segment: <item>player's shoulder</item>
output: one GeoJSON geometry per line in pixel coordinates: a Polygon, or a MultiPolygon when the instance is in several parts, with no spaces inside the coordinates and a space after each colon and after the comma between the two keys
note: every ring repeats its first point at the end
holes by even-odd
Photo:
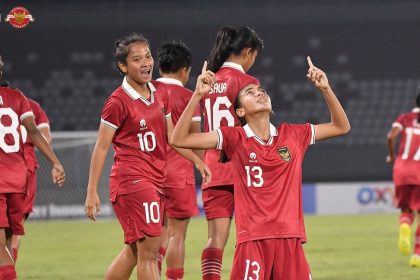
{"type": "Polygon", "coordinates": [[[249,74],[245,72],[235,68],[227,67],[222,67],[216,74],[222,75],[223,76],[227,76],[231,78],[241,79],[241,80],[257,82],[259,83],[257,79],[249,74]]]}
{"type": "Polygon", "coordinates": [[[41,108],[40,104],[36,101],[28,97],[27,98],[27,99],[29,103],[31,108],[33,109],[40,110],[41,108]]]}
{"type": "Polygon", "coordinates": [[[159,96],[166,96],[168,93],[170,88],[168,87],[170,86],[165,83],[157,80],[151,80],[148,85],[150,90],[159,96]]]}
{"type": "Polygon", "coordinates": [[[235,135],[239,135],[246,136],[246,134],[245,127],[239,126],[221,126],[219,129],[225,134],[229,134],[230,136],[235,135]]]}
{"type": "Polygon", "coordinates": [[[116,99],[120,100],[130,96],[128,94],[121,85],[114,89],[114,90],[108,97],[108,99],[116,99]]]}
{"type": "Polygon", "coordinates": [[[411,121],[413,119],[417,119],[418,113],[420,113],[416,110],[414,110],[412,111],[403,113],[398,116],[397,121],[398,122],[411,121]]]}
{"type": "Polygon", "coordinates": [[[273,125],[277,130],[280,135],[282,134],[291,133],[296,131],[300,131],[303,129],[308,129],[310,128],[310,124],[308,123],[296,123],[282,122],[275,126],[273,125]]]}
{"type": "Polygon", "coordinates": [[[23,99],[27,100],[28,99],[21,90],[20,90],[16,88],[6,87],[0,87],[0,93],[4,93],[6,97],[8,97],[12,99],[23,99]]]}
{"type": "Polygon", "coordinates": [[[126,103],[125,100],[129,97],[128,93],[126,93],[122,86],[119,86],[109,95],[105,101],[105,104],[122,104],[126,103]]]}

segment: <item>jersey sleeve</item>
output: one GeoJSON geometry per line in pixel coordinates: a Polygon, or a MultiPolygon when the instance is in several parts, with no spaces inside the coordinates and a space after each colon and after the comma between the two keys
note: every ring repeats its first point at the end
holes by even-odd
{"type": "Polygon", "coordinates": [[[152,81],[152,85],[156,88],[157,92],[155,93],[158,94],[160,97],[160,99],[163,104],[163,108],[166,120],[167,119],[171,117],[171,107],[172,105],[170,101],[170,96],[169,91],[165,84],[161,82],[156,81],[152,81]]]}
{"type": "Polygon", "coordinates": [[[126,116],[126,112],[124,108],[123,104],[121,100],[113,96],[111,96],[106,100],[101,113],[101,122],[102,124],[107,126],[116,130],[117,129],[122,125],[124,121],[126,116]]]}
{"type": "Polygon", "coordinates": [[[38,129],[45,128],[49,128],[49,120],[45,112],[38,103],[34,101],[30,101],[30,104],[32,109],[35,116],[35,122],[38,128],[38,129]]]}
{"type": "Polygon", "coordinates": [[[240,127],[221,127],[215,130],[218,136],[217,147],[215,147],[219,150],[224,151],[229,160],[233,157],[232,156],[237,149],[237,146],[239,142],[239,136],[240,138],[239,131],[240,127]]]}
{"type": "Polygon", "coordinates": [[[19,116],[21,123],[25,118],[30,117],[34,117],[34,114],[32,110],[28,100],[24,94],[20,92],[19,93],[19,112],[17,112],[19,116]]]}
{"type": "Polygon", "coordinates": [[[197,105],[197,106],[192,119],[192,122],[201,122],[201,114],[200,105],[197,105]]]}
{"type": "Polygon", "coordinates": [[[399,115],[395,121],[393,122],[392,127],[396,127],[400,129],[401,130],[403,129],[404,125],[404,114],[400,114],[402,115],[399,115]]]}
{"type": "Polygon", "coordinates": [[[293,136],[298,144],[305,149],[310,145],[315,144],[315,126],[311,124],[307,123],[305,124],[293,124],[289,125],[293,136]]]}
{"type": "Polygon", "coordinates": [[[165,113],[164,111],[166,119],[170,118],[171,116],[171,104],[168,92],[166,89],[164,92],[164,107],[165,113]]]}

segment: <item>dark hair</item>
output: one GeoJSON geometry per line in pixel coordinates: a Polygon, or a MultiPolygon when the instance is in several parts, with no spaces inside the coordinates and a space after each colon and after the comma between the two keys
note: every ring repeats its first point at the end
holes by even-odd
{"type": "Polygon", "coordinates": [[[250,48],[254,51],[258,51],[259,54],[263,48],[263,41],[252,27],[245,26],[233,27],[229,26],[225,26],[219,31],[217,35],[215,44],[212,50],[208,59],[208,69],[215,72],[220,69],[223,64],[228,58],[232,54],[238,55],[245,48],[250,48]]]}
{"type": "Polygon", "coordinates": [[[120,73],[125,74],[120,69],[118,65],[120,63],[127,64],[127,57],[130,50],[130,44],[138,42],[140,42],[145,43],[150,49],[150,45],[147,39],[141,35],[140,35],[136,33],[133,33],[121,39],[116,40],[114,46],[115,46],[114,55],[115,61],[117,68],[120,72],[120,73]]]}
{"type": "MultiPolygon", "coordinates": [[[[416,103],[417,107],[420,107],[420,85],[417,90],[416,103]]],[[[420,122],[420,112],[418,112],[417,121],[419,124],[420,122]]]]}
{"type": "Polygon", "coordinates": [[[8,81],[4,80],[0,80],[0,87],[10,87],[10,83],[8,81]]]}
{"type": "Polygon", "coordinates": [[[181,69],[185,67],[190,68],[192,60],[191,53],[186,44],[181,41],[178,42],[174,41],[171,42],[162,44],[158,50],[157,49],[157,54],[159,62],[159,69],[164,73],[174,73],[181,69]]]}
{"type": "MultiPolygon", "coordinates": [[[[3,69],[4,63],[0,54],[0,73],[3,69]]],[[[1,73],[0,76],[1,78],[1,73]]]]}

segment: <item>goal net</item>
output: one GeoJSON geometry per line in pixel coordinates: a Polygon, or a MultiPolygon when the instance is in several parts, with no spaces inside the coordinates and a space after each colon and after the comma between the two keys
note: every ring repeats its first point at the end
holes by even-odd
{"type": "MultiPolygon", "coordinates": [[[[85,217],[84,206],[89,173],[90,161],[93,149],[96,141],[97,131],[76,131],[72,132],[52,132],[53,143],[52,146],[54,151],[64,167],[66,174],[66,181],[63,187],[59,187],[52,183],[51,174],[51,165],[39,151],[36,152],[40,167],[37,172],[37,185],[36,198],[34,212],[30,217],[37,219],[49,219],[80,218],[85,217]]],[[[111,147],[100,179],[98,190],[101,201],[101,217],[107,217],[113,215],[112,207],[109,201],[109,172],[112,165],[112,160],[113,152],[111,147]]]]}

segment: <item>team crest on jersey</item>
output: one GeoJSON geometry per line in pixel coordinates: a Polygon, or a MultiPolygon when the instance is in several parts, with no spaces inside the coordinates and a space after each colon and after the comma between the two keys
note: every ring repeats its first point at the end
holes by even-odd
{"type": "Polygon", "coordinates": [[[289,151],[287,146],[285,147],[283,147],[277,148],[277,151],[279,155],[284,161],[289,162],[291,159],[291,155],[289,151]]]}
{"type": "Polygon", "coordinates": [[[251,152],[249,155],[249,162],[257,162],[256,157],[257,159],[257,156],[255,152],[251,152]]]}
{"type": "Polygon", "coordinates": [[[141,119],[140,122],[140,130],[146,129],[147,127],[146,121],[143,119],[141,119]]]}

